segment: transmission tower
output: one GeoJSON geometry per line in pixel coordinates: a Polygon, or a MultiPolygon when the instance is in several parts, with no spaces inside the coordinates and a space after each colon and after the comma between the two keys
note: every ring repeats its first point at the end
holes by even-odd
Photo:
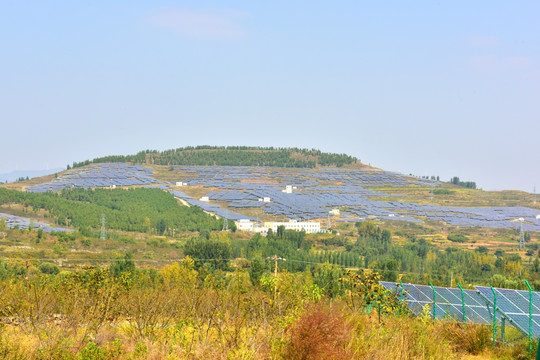
{"type": "Polygon", "coordinates": [[[223,219],[223,226],[222,231],[228,231],[229,227],[228,226],[228,218],[224,216],[223,219]]]}
{"type": "Polygon", "coordinates": [[[104,213],[102,213],[101,222],[101,226],[100,239],[105,240],[106,236],[105,225],[106,218],[104,213]]]}
{"type": "Polygon", "coordinates": [[[430,184],[431,184],[430,189],[430,200],[433,200],[433,193],[434,195],[433,190],[433,181],[431,181],[430,184]]]}
{"type": "Polygon", "coordinates": [[[533,192],[533,202],[535,205],[537,201],[536,200],[536,188],[534,185],[533,192]]]}

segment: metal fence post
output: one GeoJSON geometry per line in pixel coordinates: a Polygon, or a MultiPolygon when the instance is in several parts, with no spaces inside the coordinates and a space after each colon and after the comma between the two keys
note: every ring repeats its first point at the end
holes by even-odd
{"type": "Polygon", "coordinates": [[[437,319],[436,318],[436,292],[434,287],[432,283],[430,281],[430,286],[432,287],[433,293],[433,320],[437,319]]]}
{"type": "Polygon", "coordinates": [[[457,284],[461,291],[462,305],[462,317],[463,323],[466,323],[466,310],[464,296],[464,291],[459,282],[457,284]]]}
{"type": "Polygon", "coordinates": [[[529,343],[529,352],[531,355],[532,351],[532,324],[533,318],[532,320],[533,304],[533,296],[532,289],[530,285],[526,279],[525,282],[526,284],[529,289],[529,329],[528,333],[529,343]]]}
{"type": "Polygon", "coordinates": [[[402,281],[400,279],[400,307],[398,313],[401,314],[401,310],[403,302],[404,294],[404,290],[402,281]]]}
{"type": "Polygon", "coordinates": [[[495,349],[496,343],[496,320],[497,302],[497,296],[496,292],[492,286],[491,289],[494,296],[494,300],[493,317],[493,346],[495,349]]]}

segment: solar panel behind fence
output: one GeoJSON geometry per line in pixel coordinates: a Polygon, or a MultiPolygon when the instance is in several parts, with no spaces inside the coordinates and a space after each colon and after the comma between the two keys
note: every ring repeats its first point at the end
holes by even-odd
{"type": "MultiPolygon", "coordinates": [[[[452,318],[459,321],[463,320],[463,302],[465,306],[465,317],[468,322],[487,324],[491,323],[493,310],[492,306],[474,290],[463,290],[463,300],[462,302],[461,290],[456,288],[435,287],[435,314],[437,319],[452,318]]],[[[403,284],[403,300],[407,302],[407,305],[412,312],[417,315],[421,315],[426,305],[429,305],[431,315],[433,312],[433,290],[431,286],[410,284],[403,284]]],[[[393,291],[401,297],[401,283],[387,282],[380,281],[381,285],[387,289],[393,291]]]]}
{"type": "MultiPolygon", "coordinates": [[[[529,291],[495,288],[494,289],[497,295],[497,309],[505,315],[512,324],[526,334],[529,334],[529,308],[530,304],[529,297],[529,291]]],[[[540,292],[533,292],[532,324],[531,335],[536,338],[540,337],[540,292]]],[[[483,298],[492,303],[494,302],[494,295],[490,287],[474,286],[483,298]]]]}

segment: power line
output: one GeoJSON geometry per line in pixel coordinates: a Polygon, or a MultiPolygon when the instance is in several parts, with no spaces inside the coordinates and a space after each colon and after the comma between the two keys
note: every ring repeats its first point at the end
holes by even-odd
{"type": "MultiPolygon", "coordinates": [[[[333,264],[328,262],[318,262],[278,258],[278,260],[285,260],[289,262],[301,263],[313,265],[320,265],[329,264],[343,269],[368,271],[387,272],[392,272],[401,275],[415,275],[444,278],[444,275],[438,274],[433,274],[422,272],[403,271],[378,268],[353,267],[340,264],[333,264]]],[[[78,261],[95,261],[112,262],[125,260],[124,258],[104,259],[81,258],[77,259],[65,259],[43,258],[37,258],[29,259],[21,258],[17,259],[9,258],[2,258],[1,261],[48,261],[55,262],[59,261],[63,262],[78,261]]],[[[177,258],[175,259],[132,259],[133,262],[162,263],[169,263],[180,262],[185,258],[177,258]]],[[[217,261],[233,261],[237,258],[213,258],[201,259],[193,258],[194,261],[202,262],[217,261]]],[[[485,282],[490,280],[488,279],[474,278],[464,277],[463,280],[472,281],[478,281],[485,282]]],[[[274,257],[270,257],[266,260],[274,260],[274,257]]],[[[246,259],[252,261],[256,259],[246,259]]]]}

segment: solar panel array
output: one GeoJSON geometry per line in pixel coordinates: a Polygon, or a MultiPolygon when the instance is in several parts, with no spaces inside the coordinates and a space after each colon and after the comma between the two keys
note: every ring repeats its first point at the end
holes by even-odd
{"type": "MultiPolygon", "coordinates": [[[[507,320],[507,324],[514,326],[525,335],[529,335],[530,307],[530,291],[499,288],[493,288],[496,294],[497,318],[498,322],[504,318],[507,320]]],[[[487,324],[493,324],[493,313],[495,305],[495,297],[491,287],[475,286],[475,290],[464,290],[464,298],[466,318],[468,322],[487,324]]],[[[416,315],[421,315],[425,306],[429,305],[432,309],[434,303],[433,298],[433,289],[426,285],[404,284],[380,281],[381,285],[388,290],[392,291],[406,302],[409,309],[416,315]]],[[[461,296],[461,290],[455,288],[435,287],[436,296],[435,307],[436,318],[452,318],[461,322],[463,318],[463,306],[461,296]]],[[[535,338],[540,338],[540,292],[532,291],[532,319],[530,331],[530,335],[535,338]]]]}
{"type": "Polygon", "coordinates": [[[185,201],[190,205],[199,207],[205,211],[215,214],[220,217],[226,217],[227,219],[234,220],[247,219],[255,221],[260,221],[260,219],[236,213],[230,211],[230,210],[222,208],[218,205],[198,200],[196,200],[180,191],[170,191],[174,196],[181,199],[185,201]]]}
{"type": "MultiPolygon", "coordinates": [[[[436,318],[440,319],[445,318],[450,318],[461,322],[463,318],[463,307],[461,294],[461,290],[456,288],[435,287],[436,295],[435,310],[436,318]]],[[[493,305],[486,301],[477,291],[471,290],[464,290],[465,316],[467,321],[484,324],[488,324],[492,323],[493,315],[493,305]]],[[[421,315],[426,305],[433,306],[433,290],[431,286],[410,284],[403,284],[403,300],[407,302],[407,305],[412,312],[417,315],[421,315]]],[[[395,292],[400,297],[402,289],[400,283],[382,281],[379,283],[388,290],[395,292]]],[[[498,318],[501,318],[499,313],[498,318]]]]}
{"type": "MultiPolygon", "coordinates": [[[[327,217],[329,210],[336,207],[345,208],[338,221],[360,221],[367,218],[375,218],[399,221],[420,222],[424,220],[442,221],[455,226],[467,227],[518,228],[519,224],[515,219],[524,218],[523,231],[540,231],[539,210],[522,207],[498,207],[472,208],[448,207],[426,204],[419,204],[403,201],[403,196],[366,189],[365,185],[373,188],[384,187],[386,192],[393,187],[401,187],[413,184],[423,186],[439,186],[437,182],[409,177],[392,172],[365,170],[331,169],[285,169],[250,167],[175,166],[176,169],[188,174],[188,178],[181,180],[189,185],[218,189],[207,194],[210,199],[227,202],[229,207],[238,209],[261,208],[265,213],[295,220],[309,220],[327,217]],[[283,193],[284,185],[291,185],[297,188],[291,193],[283,193]],[[377,200],[381,197],[395,197],[395,200],[385,201],[377,200]],[[266,203],[259,200],[269,196],[271,201],[266,203]]],[[[130,165],[119,163],[95,164],[89,167],[75,169],[66,173],[49,183],[28,187],[26,191],[37,192],[58,191],[64,189],[121,186],[144,186],[170,190],[173,186],[168,183],[157,181],[150,170],[138,165],[130,165]]],[[[229,214],[231,219],[248,218],[248,216],[234,213],[212,204],[201,202],[183,194],[186,201],[197,204],[207,211],[229,214]]]]}
{"type": "Polygon", "coordinates": [[[28,187],[26,191],[33,192],[38,192],[59,191],[64,189],[79,188],[86,188],[124,186],[149,185],[157,182],[153,177],[151,170],[144,168],[140,165],[129,165],[122,163],[107,163],[103,164],[95,164],[91,166],[83,168],[79,168],[69,171],[50,182],[28,187]]]}
{"type": "MultiPolygon", "coordinates": [[[[522,331],[523,333],[528,334],[529,330],[529,291],[496,288],[494,289],[497,294],[497,305],[498,311],[502,312],[506,318],[508,318],[512,324],[522,331]]],[[[540,292],[532,292],[533,296],[533,310],[531,335],[536,338],[540,337],[540,292]]],[[[481,296],[488,301],[492,303],[494,302],[494,295],[490,287],[475,286],[481,296]]]]}
{"type": "Polygon", "coordinates": [[[8,214],[0,213],[0,218],[4,218],[6,221],[7,228],[12,229],[16,228],[21,229],[27,229],[31,227],[36,228],[34,229],[41,228],[45,232],[49,233],[53,231],[58,232],[69,232],[74,230],[55,227],[45,223],[37,222],[27,218],[12,215],[8,214]]]}
{"type": "Polygon", "coordinates": [[[229,207],[239,208],[260,207],[265,213],[285,217],[296,220],[308,220],[326,217],[330,209],[336,207],[347,207],[346,211],[342,212],[340,221],[356,221],[371,218],[419,222],[425,219],[445,222],[451,225],[466,227],[519,228],[516,218],[524,218],[523,229],[527,231],[540,231],[540,220],[536,216],[540,214],[538,210],[522,207],[497,207],[475,208],[448,207],[426,204],[419,204],[402,201],[402,196],[365,189],[364,186],[377,187],[407,186],[413,184],[425,186],[439,186],[437,182],[407,177],[393,172],[358,170],[328,169],[321,170],[299,169],[275,169],[244,167],[177,166],[182,172],[194,175],[182,180],[189,185],[195,185],[218,189],[206,195],[212,200],[229,202],[229,207]],[[282,192],[285,185],[291,185],[299,188],[290,194],[282,192]],[[394,196],[396,201],[381,201],[376,198],[382,196],[386,197],[394,196]],[[266,196],[272,201],[264,204],[258,201],[266,196]]]}

